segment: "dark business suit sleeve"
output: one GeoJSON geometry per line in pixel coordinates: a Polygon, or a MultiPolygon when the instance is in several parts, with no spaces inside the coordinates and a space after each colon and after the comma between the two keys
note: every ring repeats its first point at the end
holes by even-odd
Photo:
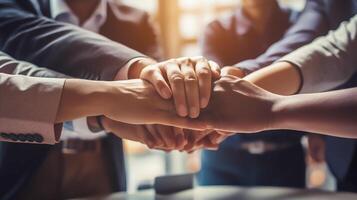
{"type": "Polygon", "coordinates": [[[324,2],[321,0],[308,0],[304,10],[301,14],[296,22],[287,32],[281,40],[271,46],[266,52],[255,59],[246,60],[235,65],[243,69],[248,73],[258,70],[269,65],[273,63],[277,60],[295,50],[300,47],[305,45],[313,41],[317,37],[325,34],[328,30],[328,26],[326,17],[324,11],[324,2]]]}
{"type": "Polygon", "coordinates": [[[22,60],[47,68],[60,72],[73,77],[98,80],[113,80],[119,69],[132,59],[143,55],[127,47],[117,43],[97,34],[66,24],[57,22],[42,16],[35,1],[25,0],[20,1],[8,0],[2,0],[0,3],[0,49],[9,54],[16,59],[22,60]]]}

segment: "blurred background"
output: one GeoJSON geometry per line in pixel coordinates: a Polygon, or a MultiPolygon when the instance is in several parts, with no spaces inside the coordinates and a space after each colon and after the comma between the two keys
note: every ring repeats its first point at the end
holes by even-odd
{"type": "MultiPolygon", "coordinates": [[[[222,17],[233,12],[240,5],[240,0],[121,0],[122,2],[145,10],[150,13],[160,35],[160,41],[163,48],[165,58],[200,55],[199,43],[199,38],[207,23],[218,17],[222,17]]],[[[143,145],[135,142],[125,141],[126,166],[128,177],[128,191],[133,192],[144,185],[153,183],[153,178],[160,175],[193,172],[199,171],[200,167],[200,152],[189,154],[175,152],[167,153],[159,151],[150,150],[143,145]]],[[[329,190],[333,190],[335,186],[334,181],[324,163],[314,163],[307,157],[308,168],[307,173],[307,186],[310,188],[320,188],[329,190]]],[[[281,5],[291,7],[297,10],[303,9],[305,4],[305,0],[280,0],[281,5]]],[[[301,141],[306,145],[306,137],[301,141]]]]}

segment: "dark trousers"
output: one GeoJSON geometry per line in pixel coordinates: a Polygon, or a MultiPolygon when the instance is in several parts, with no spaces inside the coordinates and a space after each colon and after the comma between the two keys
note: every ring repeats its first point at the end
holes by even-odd
{"type": "Polygon", "coordinates": [[[337,182],[337,187],[338,191],[353,192],[357,192],[357,150],[355,150],[353,158],[348,171],[344,179],[337,182]]]}
{"type": "Polygon", "coordinates": [[[301,188],[305,187],[305,173],[306,169],[304,152],[302,147],[299,143],[293,146],[282,150],[270,152],[259,155],[254,155],[242,150],[237,150],[221,148],[217,151],[212,151],[204,150],[202,153],[202,166],[198,176],[198,180],[201,185],[229,185],[252,186],[276,186],[301,188]]]}

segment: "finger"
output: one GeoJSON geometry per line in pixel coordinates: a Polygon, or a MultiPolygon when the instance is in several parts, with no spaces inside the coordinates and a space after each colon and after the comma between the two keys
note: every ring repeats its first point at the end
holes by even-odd
{"type": "Polygon", "coordinates": [[[223,68],[222,68],[221,72],[221,76],[225,76],[229,75],[237,77],[242,78],[245,76],[245,72],[238,68],[239,67],[234,67],[228,66],[223,68]]]}
{"type": "Polygon", "coordinates": [[[218,80],[221,76],[221,71],[220,67],[217,63],[213,61],[210,61],[208,62],[212,72],[212,76],[213,80],[218,80]]]}
{"type": "Polygon", "coordinates": [[[195,145],[195,143],[194,145],[195,141],[194,137],[191,133],[187,133],[187,130],[185,130],[186,137],[187,141],[188,141],[186,145],[184,146],[183,151],[190,152],[192,151],[195,145]]]}
{"type": "Polygon", "coordinates": [[[154,148],[156,142],[155,139],[147,129],[144,125],[138,127],[139,130],[136,132],[142,133],[141,138],[144,138],[140,142],[148,146],[149,149],[154,148]]]}
{"type": "Polygon", "coordinates": [[[147,130],[151,135],[155,142],[154,143],[154,144],[152,148],[156,148],[163,147],[165,145],[164,142],[159,133],[157,133],[157,130],[156,130],[154,125],[145,125],[145,126],[147,130]]]}
{"type": "Polygon", "coordinates": [[[151,66],[144,69],[140,76],[140,78],[145,80],[151,83],[155,88],[162,98],[167,99],[171,98],[172,94],[171,90],[162,73],[159,67],[155,66],[151,66]]]}
{"type": "Polygon", "coordinates": [[[185,147],[185,151],[191,152],[192,151],[196,150],[200,148],[202,148],[202,139],[207,135],[207,131],[199,131],[189,130],[185,130],[186,134],[187,132],[188,141],[189,141],[187,145],[185,147]]]}
{"type": "Polygon", "coordinates": [[[203,143],[203,148],[210,150],[218,150],[219,148],[219,144],[215,144],[213,143],[209,140],[205,140],[203,143]]]}
{"type": "Polygon", "coordinates": [[[185,95],[185,91],[184,78],[183,74],[182,74],[178,64],[174,62],[168,62],[165,67],[165,68],[167,75],[171,88],[171,89],[174,99],[176,110],[179,116],[184,117],[188,115],[186,99],[185,95]]]}
{"type": "Polygon", "coordinates": [[[160,125],[155,125],[155,127],[157,131],[160,135],[163,140],[165,144],[165,148],[168,149],[175,149],[176,145],[175,136],[172,127],[160,125]]]}
{"type": "Polygon", "coordinates": [[[183,129],[175,127],[173,127],[174,133],[175,131],[176,141],[176,146],[177,150],[182,150],[187,143],[187,142],[184,131],[183,130],[183,129]]]}
{"type": "Polygon", "coordinates": [[[198,61],[197,61],[195,66],[195,70],[197,75],[199,84],[200,104],[200,108],[204,108],[208,105],[211,94],[212,88],[212,75],[210,66],[207,61],[206,59],[202,59],[198,61]]]}
{"type": "Polygon", "coordinates": [[[212,144],[218,144],[218,145],[224,141],[228,136],[215,133],[209,135],[209,140],[210,140],[212,144]]]}
{"type": "Polygon", "coordinates": [[[185,88],[185,92],[186,100],[188,105],[189,115],[192,118],[197,118],[199,115],[200,110],[199,99],[199,90],[198,81],[192,63],[188,61],[181,64],[181,70],[184,76],[185,88]]]}

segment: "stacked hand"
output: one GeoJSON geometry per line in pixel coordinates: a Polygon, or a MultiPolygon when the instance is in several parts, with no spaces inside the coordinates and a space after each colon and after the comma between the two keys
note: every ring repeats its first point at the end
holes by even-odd
{"type": "MultiPolygon", "coordinates": [[[[127,121],[128,119],[116,121],[112,120],[114,117],[103,118],[103,124],[106,130],[114,133],[120,137],[141,142],[148,145],[151,148],[159,149],[167,151],[175,150],[188,151],[193,151],[198,148],[204,147],[209,148],[217,148],[219,143],[218,141],[222,141],[226,136],[222,136],[214,131],[195,131],[181,128],[188,127],[202,130],[205,128],[203,124],[193,127],[187,118],[197,118],[201,110],[207,107],[211,94],[213,81],[219,79],[220,75],[220,69],[217,64],[202,57],[195,57],[193,58],[180,58],[158,63],[149,60],[143,63],[148,66],[142,67],[137,67],[139,70],[134,69],[129,78],[140,78],[147,81],[152,84],[158,94],[160,95],[161,99],[156,98],[150,100],[151,108],[156,108],[156,106],[175,115],[164,116],[161,121],[156,118],[160,116],[153,111],[146,112],[143,118],[148,118],[144,125],[131,125],[134,124],[141,124],[139,120],[127,121]],[[180,127],[172,127],[163,125],[172,123],[173,118],[178,118],[180,127]]],[[[132,106],[128,105],[127,108],[131,107],[138,104],[134,99],[128,100],[128,104],[132,103],[132,106]]],[[[138,118],[136,110],[128,110],[133,114],[132,118],[138,118]]],[[[131,95],[135,98],[141,93],[131,95]]],[[[130,82],[125,83],[130,86],[130,82]]],[[[145,93],[143,87],[141,91],[145,93]]],[[[140,90],[139,87],[134,90],[140,90]]]]}
{"type": "Polygon", "coordinates": [[[112,132],[122,138],[138,141],[145,144],[149,147],[166,151],[177,150],[191,152],[201,148],[216,149],[225,138],[236,132],[255,132],[269,128],[270,124],[269,117],[264,113],[271,113],[273,104],[279,97],[268,92],[237,77],[244,74],[235,68],[224,68],[222,72],[223,76],[221,79],[219,65],[202,57],[174,59],[160,63],[153,63],[139,70],[140,74],[133,78],[139,77],[143,80],[133,80],[120,83],[125,85],[125,95],[126,103],[118,111],[115,107],[111,109],[103,120],[103,124],[107,131],[112,132]],[[115,115],[120,112],[120,116],[115,115]],[[125,118],[120,118],[124,114],[125,118]]]}

